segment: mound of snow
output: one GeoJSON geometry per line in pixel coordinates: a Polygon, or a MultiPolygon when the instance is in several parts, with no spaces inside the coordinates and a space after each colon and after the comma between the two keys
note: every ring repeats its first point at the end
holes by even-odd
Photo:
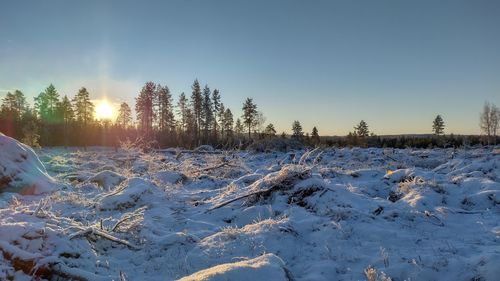
{"type": "Polygon", "coordinates": [[[284,267],[284,263],[280,258],[273,254],[266,254],[256,258],[232,263],[221,264],[204,270],[199,271],[189,276],[179,279],[179,281],[218,281],[229,280],[252,281],[256,279],[263,280],[273,280],[277,281],[281,280],[286,281],[291,279],[288,272],[284,267]]]}
{"type": "Polygon", "coordinates": [[[23,194],[39,194],[52,191],[56,186],[54,181],[47,173],[45,168],[33,150],[28,146],[0,133],[0,192],[8,191],[9,192],[17,192],[23,194]]]}
{"type": "Polygon", "coordinates": [[[213,152],[214,150],[214,148],[210,145],[201,145],[194,149],[195,152],[213,152]]]}
{"type": "Polygon", "coordinates": [[[104,170],[96,174],[90,178],[89,179],[90,182],[93,182],[100,186],[106,190],[108,190],[118,185],[127,178],[113,171],[108,170],[104,170]]]}
{"type": "Polygon", "coordinates": [[[182,182],[188,178],[183,174],[178,172],[170,171],[160,171],[155,174],[154,177],[156,179],[163,184],[174,184],[182,182]]]}
{"type": "Polygon", "coordinates": [[[124,186],[117,189],[105,195],[100,201],[100,206],[101,210],[121,210],[130,208],[134,207],[139,204],[140,205],[145,204],[149,200],[142,198],[149,195],[154,195],[159,196],[159,191],[156,186],[152,183],[144,179],[140,178],[130,178],[124,186]]]}

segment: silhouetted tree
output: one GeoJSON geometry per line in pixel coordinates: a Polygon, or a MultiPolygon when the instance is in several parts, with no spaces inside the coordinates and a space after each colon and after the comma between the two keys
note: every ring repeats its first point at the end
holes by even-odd
{"type": "Polygon", "coordinates": [[[485,101],[484,107],[483,105],[483,110],[480,115],[480,127],[482,132],[486,134],[488,144],[490,144],[492,140],[496,141],[496,137],[498,129],[500,117],[500,111],[496,105],[485,101]]]}
{"type": "Polygon", "coordinates": [[[218,117],[220,117],[219,111],[220,112],[222,104],[221,103],[221,97],[218,89],[214,89],[212,93],[212,100],[213,120],[213,126],[212,124],[213,135],[214,141],[217,142],[217,128],[221,123],[222,125],[222,120],[218,117]]]}
{"type": "Polygon", "coordinates": [[[320,143],[320,138],[318,130],[316,127],[317,126],[314,126],[311,133],[311,143],[314,145],[319,145],[320,143]]]}
{"type": "Polygon", "coordinates": [[[445,128],[444,122],[441,116],[442,115],[437,115],[433,122],[432,129],[434,134],[438,136],[443,134],[444,132],[444,126],[445,128]]]}
{"type": "Polygon", "coordinates": [[[192,108],[192,112],[194,116],[195,122],[195,141],[199,143],[199,138],[201,131],[202,117],[203,103],[203,99],[200,86],[198,81],[196,78],[192,86],[191,104],[192,108]]]}
{"type": "Polygon", "coordinates": [[[250,140],[251,138],[251,129],[256,125],[255,123],[257,116],[257,107],[254,103],[252,98],[247,98],[244,103],[242,108],[243,112],[242,119],[243,119],[243,123],[247,126],[248,130],[248,136],[250,140]]]}
{"type": "Polygon", "coordinates": [[[129,128],[132,124],[132,114],[131,110],[129,106],[126,102],[122,102],[118,111],[118,115],[116,119],[115,124],[120,128],[125,129],[129,128]]]}
{"type": "Polygon", "coordinates": [[[297,141],[302,141],[304,134],[300,122],[296,120],[292,124],[292,139],[299,140],[297,141]]]}
{"type": "Polygon", "coordinates": [[[139,128],[147,139],[149,139],[152,137],[154,118],[155,120],[154,111],[154,103],[156,87],[155,83],[151,82],[147,82],[143,87],[139,95],[136,99],[136,103],[135,107],[139,128]]]}
{"type": "Polygon", "coordinates": [[[369,135],[369,131],[367,123],[363,120],[362,119],[358,125],[359,126],[354,127],[355,131],[355,135],[361,137],[368,137],[369,135]]]}
{"type": "Polygon", "coordinates": [[[214,116],[213,112],[214,113],[212,101],[211,96],[211,92],[207,84],[204,88],[203,90],[202,109],[202,122],[204,137],[204,142],[208,142],[209,137],[209,133],[213,124],[214,116]]]}
{"type": "Polygon", "coordinates": [[[271,123],[269,123],[266,127],[264,131],[264,134],[269,137],[274,137],[276,135],[276,131],[273,124],[271,123]]]}

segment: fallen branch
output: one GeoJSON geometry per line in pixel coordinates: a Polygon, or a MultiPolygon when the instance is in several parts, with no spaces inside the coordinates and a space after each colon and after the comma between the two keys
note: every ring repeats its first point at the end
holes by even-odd
{"type": "Polygon", "coordinates": [[[90,227],[86,229],[81,228],[80,231],[77,232],[71,235],[70,234],[70,239],[72,239],[79,236],[87,236],[93,234],[109,240],[117,243],[125,245],[130,248],[134,250],[140,250],[140,247],[137,246],[132,244],[127,241],[113,236],[105,232],[100,230],[93,227],[90,227]]]}
{"type": "Polygon", "coordinates": [[[259,195],[272,192],[276,187],[279,187],[279,185],[274,185],[269,188],[264,190],[261,190],[249,193],[232,199],[219,204],[211,208],[206,211],[207,212],[214,211],[212,210],[218,209],[236,201],[252,196],[257,195],[259,195]]]}

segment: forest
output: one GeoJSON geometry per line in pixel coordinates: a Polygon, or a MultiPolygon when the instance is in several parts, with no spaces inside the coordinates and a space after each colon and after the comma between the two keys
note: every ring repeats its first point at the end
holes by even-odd
{"type": "Polygon", "coordinates": [[[445,134],[445,124],[442,116],[438,114],[431,125],[429,134],[419,135],[407,135],[379,136],[370,131],[367,121],[361,120],[347,136],[321,136],[317,127],[313,127],[311,132],[304,132],[300,122],[296,120],[292,122],[290,135],[284,132],[278,133],[272,123],[266,123],[266,118],[252,98],[246,98],[242,105],[240,117],[234,115],[232,110],[224,105],[219,89],[212,89],[207,85],[202,87],[196,78],[191,87],[192,91],[189,97],[182,91],[175,104],[168,86],[149,82],[145,83],[135,100],[135,116],[130,105],[124,102],[120,104],[116,119],[95,117],[96,108],[87,89],[83,86],[71,99],[67,95],[61,96],[52,83],[34,99],[34,106],[30,105],[25,95],[19,90],[9,92],[3,97],[0,112],[0,132],[19,140],[33,147],[74,146],[110,146],[117,147],[126,142],[139,144],[157,148],[174,147],[194,148],[200,145],[210,145],[217,148],[230,149],[240,149],[252,146],[258,150],[264,150],[269,147],[276,150],[277,146],[283,149],[306,146],[367,147],[417,148],[452,147],[495,144],[499,142],[497,134],[500,111],[496,105],[486,101],[480,115],[479,125],[482,135],[463,135],[445,134]]]}

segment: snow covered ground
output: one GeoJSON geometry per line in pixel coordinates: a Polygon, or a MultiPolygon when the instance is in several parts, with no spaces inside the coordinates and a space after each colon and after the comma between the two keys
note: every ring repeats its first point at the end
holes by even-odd
{"type": "Polygon", "coordinates": [[[54,193],[42,195],[21,195],[3,192],[0,196],[0,280],[32,280],[31,276],[56,280],[219,280],[366,280],[500,280],[500,150],[493,148],[460,150],[446,149],[422,150],[364,149],[354,148],[253,154],[248,152],[164,150],[146,154],[132,149],[116,152],[112,149],[92,148],[85,152],[74,149],[45,149],[37,152],[48,172],[62,188],[54,193]]]}

